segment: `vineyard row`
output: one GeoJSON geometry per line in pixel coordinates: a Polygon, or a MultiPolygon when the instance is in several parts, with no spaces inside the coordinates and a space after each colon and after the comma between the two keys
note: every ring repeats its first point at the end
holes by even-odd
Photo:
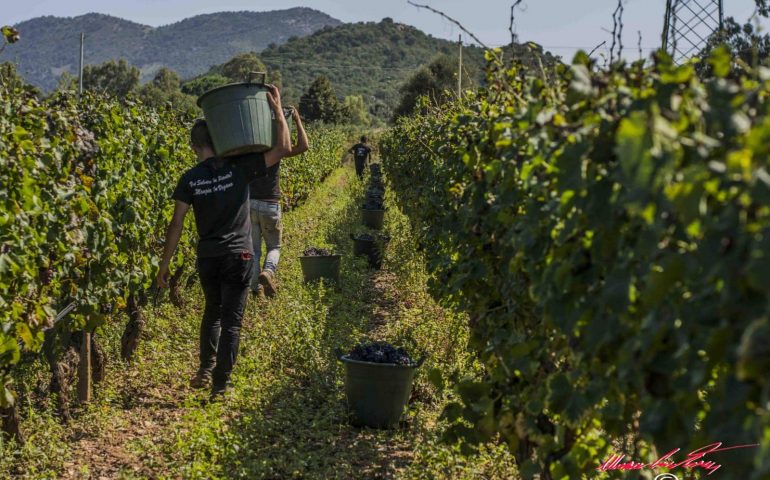
{"type": "Polygon", "coordinates": [[[734,70],[729,54],[720,48],[708,62],[714,78],[701,80],[692,64],[678,66],[661,54],[652,68],[637,64],[599,73],[584,53],[573,64],[536,76],[491,62],[485,88],[447,109],[424,108],[418,116],[402,119],[383,141],[384,165],[402,206],[416,226],[435,275],[433,294],[470,314],[473,345],[487,369],[483,380],[463,380],[456,386],[459,400],[444,411],[453,435],[474,443],[501,436],[515,454],[523,478],[575,479],[589,474],[614,452],[639,460],[681,448],[680,455],[712,443],[759,445],[722,455],[731,478],[761,479],[770,476],[770,324],[767,316],[770,305],[770,84],[767,69],[751,72],[734,70]]]}

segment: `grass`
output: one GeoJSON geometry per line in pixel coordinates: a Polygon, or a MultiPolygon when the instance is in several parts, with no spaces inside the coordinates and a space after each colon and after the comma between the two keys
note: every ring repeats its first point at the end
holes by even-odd
{"type": "MultiPolygon", "coordinates": [[[[486,445],[474,456],[464,456],[457,447],[439,442],[442,424],[438,416],[450,393],[438,391],[428,382],[426,372],[431,368],[467,374],[479,373],[466,347],[468,333],[465,318],[439,307],[426,292],[427,275],[422,257],[416,251],[406,218],[393,206],[386,214],[386,230],[392,237],[382,271],[369,270],[364,259],[352,257],[349,232],[360,231],[359,205],[364,190],[349,168],[336,170],[311,196],[304,205],[284,215],[284,244],[278,276],[279,295],[268,302],[248,301],[239,356],[234,372],[234,390],[226,403],[207,404],[205,393],[190,390],[186,383],[197,367],[197,336],[203,300],[197,285],[185,292],[186,304],[182,310],[166,304],[157,309],[148,308],[148,328],[132,365],[113,360],[92,404],[77,412],[72,424],[62,427],[51,412],[53,402],[41,395],[47,381],[44,367],[38,363],[21,372],[19,380],[29,394],[23,410],[25,431],[31,435],[25,448],[0,443],[0,478],[88,478],[264,478],[275,479],[440,478],[467,479],[516,478],[512,457],[499,445],[486,445]],[[382,431],[356,428],[348,424],[343,388],[344,370],[333,354],[336,348],[348,349],[361,339],[380,339],[403,345],[415,353],[427,352],[428,361],[418,374],[407,414],[399,429],[382,431]],[[308,246],[326,247],[343,254],[340,283],[303,284],[298,256],[308,246]]],[[[100,335],[111,359],[118,358],[121,320],[100,335]]]]}

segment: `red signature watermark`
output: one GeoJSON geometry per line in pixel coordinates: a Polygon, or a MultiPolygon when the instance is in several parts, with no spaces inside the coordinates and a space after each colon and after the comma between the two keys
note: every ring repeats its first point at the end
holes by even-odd
{"type": "Polygon", "coordinates": [[[648,469],[652,470],[665,468],[669,470],[679,468],[696,469],[700,468],[709,472],[707,476],[712,474],[722,467],[722,465],[704,458],[709,454],[731,450],[754,447],[760,444],[742,445],[727,447],[722,447],[722,442],[717,442],[693,451],[688,454],[686,459],[679,462],[675,462],[672,457],[682,449],[677,448],[671,451],[653,463],[640,463],[632,461],[624,462],[625,455],[614,455],[600,465],[597,470],[603,472],[618,470],[627,471],[635,471],[648,469]]]}

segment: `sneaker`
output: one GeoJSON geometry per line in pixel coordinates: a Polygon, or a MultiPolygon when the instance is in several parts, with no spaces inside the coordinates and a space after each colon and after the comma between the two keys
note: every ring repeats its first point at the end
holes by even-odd
{"type": "Polygon", "coordinates": [[[252,296],[261,301],[266,301],[266,298],[263,286],[259,285],[257,289],[251,291],[252,296]]]}
{"type": "Polygon", "coordinates": [[[201,389],[206,388],[210,384],[211,380],[211,374],[208,372],[198,372],[190,381],[190,386],[195,389],[201,389]]]}
{"type": "Polygon", "coordinates": [[[270,270],[263,270],[259,275],[258,280],[260,284],[264,289],[264,292],[267,297],[271,297],[275,296],[276,292],[276,287],[274,281],[274,273],[270,270]]]}

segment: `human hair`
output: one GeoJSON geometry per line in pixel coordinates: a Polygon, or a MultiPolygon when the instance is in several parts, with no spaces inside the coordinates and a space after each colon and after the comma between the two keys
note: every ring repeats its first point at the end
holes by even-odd
{"type": "Polygon", "coordinates": [[[362,135],[360,139],[361,143],[366,143],[367,141],[367,137],[362,135]]]}
{"type": "Polygon", "coordinates": [[[190,135],[192,146],[199,148],[203,148],[208,147],[212,149],[214,148],[212,140],[208,129],[206,119],[197,119],[191,129],[190,135]]]}

